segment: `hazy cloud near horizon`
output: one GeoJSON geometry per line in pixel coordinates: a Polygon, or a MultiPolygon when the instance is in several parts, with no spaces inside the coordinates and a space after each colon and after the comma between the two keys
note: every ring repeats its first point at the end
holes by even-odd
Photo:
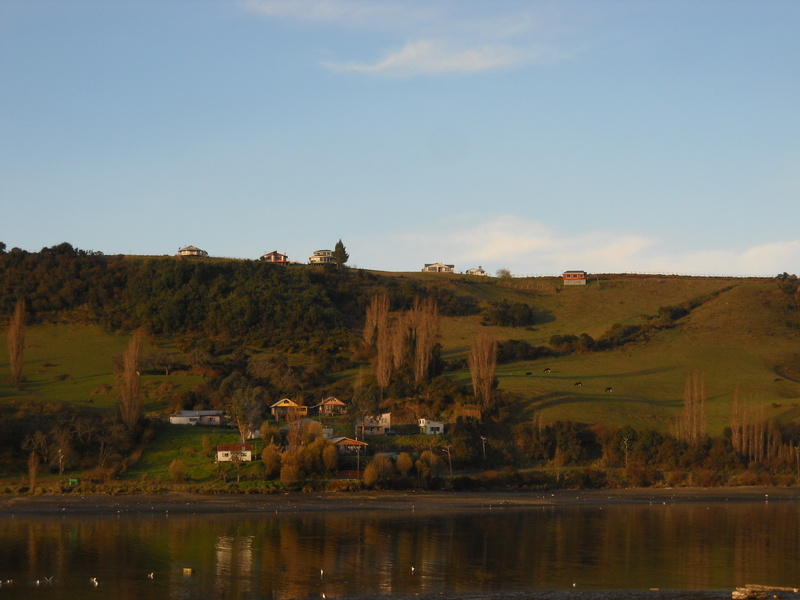
{"type": "Polygon", "coordinates": [[[735,276],[770,276],[785,272],[796,272],[800,259],[800,240],[777,241],[744,248],[708,249],[684,251],[674,248],[668,240],[621,231],[558,231],[541,222],[511,215],[488,219],[466,216],[432,224],[426,231],[402,232],[379,238],[360,237],[353,240],[359,248],[355,261],[361,267],[388,270],[413,270],[415,260],[421,269],[425,263],[439,262],[455,264],[457,273],[481,265],[492,275],[500,268],[509,268],[514,276],[556,275],[569,269],[608,273],[645,273],[735,276]],[[391,248],[405,248],[399,260],[391,248]],[[358,260],[364,256],[373,257],[373,261],[358,260]],[[704,272],[698,272],[697,265],[703,265],[704,272]]]}

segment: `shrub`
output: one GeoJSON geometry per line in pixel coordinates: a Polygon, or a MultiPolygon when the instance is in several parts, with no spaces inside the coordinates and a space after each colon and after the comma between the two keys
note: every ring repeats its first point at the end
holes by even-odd
{"type": "Polygon", "coordinates": [[[178,459],[174,459],[170,464],[168,468],[168,474],[171,480],[175,482],[184,482],[186,475],[187,466],[182,460],[178,459]]]}

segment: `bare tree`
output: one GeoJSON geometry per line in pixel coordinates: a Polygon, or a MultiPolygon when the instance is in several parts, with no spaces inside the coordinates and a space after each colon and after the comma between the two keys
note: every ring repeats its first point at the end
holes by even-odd
{"type": "Polygon", "coordinates": [[[40,457],[36,451],[32,451],[29,453],[28,462],[29,488],[31,493],[33,493],[35,488],[41,461],[40,457]]]}
{"type": "Polygon", "coordinates": [[[364,331],[364,339],[367,344],[374,347],[376,351],[373,361],[373,370],[377,381],[382,390],[387,388],[391,379],[393,358],[392,337],[389,321],[389,296],[384,292],[373,297],[367,308],[367,314],[364,331]]]}
{"type": "Polygon", "coordinates": [[[707,397],[705,381],[697,372],[687,377],[684,392],[684,408],[678,419],[676,426],[676,438],[690,445],[696,445],[700,443],[706,434],[707,430],[706,419],[706,403],[707,397]]]}
{"type": "Polygon", "coordinates": [[[439,314],[437,305],[434,299],[428,298],[422,300],[416,299],[411,314],[413,332],[415,341],[414,356],[414,373],[416,383],[429,378],[433,355],[433,351],[439,335],[439,314]]]}
{"type": "Polygon", "coordinates": [[[495,385],[495,377],[497,361],[498,347],[497,341],[487,333],[481,332],[472,344],[470,353],[468,357],[468,364],[471,374],[474,394],[478,403],[487,407],[491,402],[495,385]]]}
{"type": "Polygon", "coordinates": [[[138,423],[142,413],[142,397],[140,383],[139,364],[141,352],[142,335],[140,330],[136,330],[133,335],[129,344],[122,357],[123,367],[121,386],[120,416],[128,431],[132,432],[138,423]]]}
{"type": "Polygon", "coordinates": [[[24,345],[25,337],[25,301],[21,299],[17,301],[14,314],[9,324],[7,335],[9,362],[11,373],[11,380],[17,387],[21,386],[23,379],[24,345]]]}

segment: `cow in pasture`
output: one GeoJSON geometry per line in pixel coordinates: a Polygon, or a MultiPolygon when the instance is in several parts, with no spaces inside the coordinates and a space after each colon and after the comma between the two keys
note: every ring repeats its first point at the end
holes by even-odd
{"type": "Polygon", "coordinates": [[[542,371],[545,373],[551,373],[551,369],[550,368],[546,368],[542,371]]]}
{"type": "Polygon", "coordinates": [[[582,387],[582,382],[576,382],[575,381],[574,386],[581,387],[582,387]]]}
{"type": "Polygon", "coordinates": [[[606,387],[605,390],[605,392],[609,392],[607,393],[613,392],[613,388],[611,387],[606,387]]]}

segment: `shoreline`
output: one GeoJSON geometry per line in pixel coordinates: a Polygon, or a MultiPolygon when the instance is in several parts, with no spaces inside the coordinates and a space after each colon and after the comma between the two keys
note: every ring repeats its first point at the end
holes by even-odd
{"type": "Polygon", "coordinates": [[[365,492],[334,492],[263,494],[231,494],[209,495],[179,492],[170,492],[153,495],[74,495],[0,496],[0,517],[28,517],[66,515],[101,516],[105,515],[194,514],[244,515],[270,512],[277,513],[380,511],[385,512],[415,510],[432,511],[516,509],[577,506],[620,506],[624,505],[747,502],[800,502],[800,488],[645,488],[586,490],[455,492],[426,491],[406,492],[389,491],[365,492]]]}

